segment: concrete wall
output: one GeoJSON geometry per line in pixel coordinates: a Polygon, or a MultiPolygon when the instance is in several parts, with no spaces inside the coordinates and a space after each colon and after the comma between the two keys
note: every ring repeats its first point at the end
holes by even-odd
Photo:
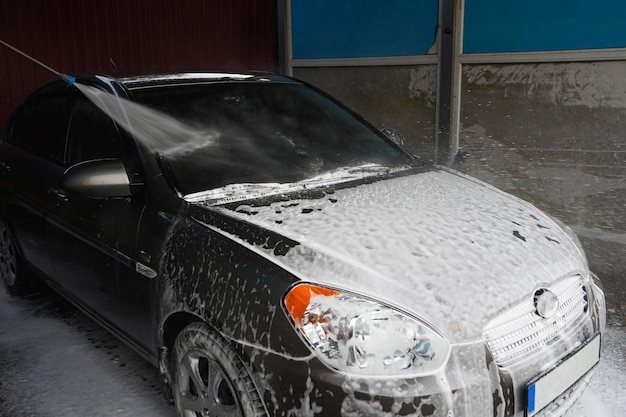
{"type": "Polygon", "coordinates": [[[332,95],[364,117],[380,129],[393,128],[404,135],[406,151],[431,159],[434,151],[435,135],[437,65],[405,65],[399,66],[333,67],[293,68],[294,76],[307,81],[332,95]]]}
{"type": "Polygon", "coordinates": [[[626,234],[626,81],[622,74],[626,73],[626,62],[589,62],[583,63],[472,65],[463,66],[460,145],[472,155],[458,168],[513,193],[529,199],[583,232],[603,232],[615,234],[626,234]]]}

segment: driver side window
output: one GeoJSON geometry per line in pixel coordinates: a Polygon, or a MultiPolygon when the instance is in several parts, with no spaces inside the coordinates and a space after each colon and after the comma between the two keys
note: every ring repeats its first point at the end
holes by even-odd
{"type": "Polygon", "coordinates": [[[78,96],[72,112],[68,136],[68,152],[70,165],[80,162],[94,159],[113,158],[122,158],[124,151],[124,147],[119,133],[115,125],[111,119],[95,105],[83,96],[78,96]]]}

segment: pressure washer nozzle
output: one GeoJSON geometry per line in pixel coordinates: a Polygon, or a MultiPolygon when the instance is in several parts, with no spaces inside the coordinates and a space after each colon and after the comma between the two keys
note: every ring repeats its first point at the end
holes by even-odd
{"type": "Polygon", "coordinates": [[[72,76],[67,75],[63,75],[63,79],[66,81],[69,86],[73,86],[76,80],[76,78],[72,76]]]}

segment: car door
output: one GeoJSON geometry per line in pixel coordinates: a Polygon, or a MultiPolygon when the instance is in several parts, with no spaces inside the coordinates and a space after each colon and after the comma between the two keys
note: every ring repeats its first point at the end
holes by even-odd
{"type": "Polygon", "coordinates": [[[64,158],[65,139],[69,109],[68,88],[65,83],[44,85],[27,98],[17,110],[10,123],[5,137],[5,141],[0,148],[0,177],[3,193],[2,200],[3,214],[26,262],[47,277],[53,277],[55,273],[49,254],[49,245],[43,213],[52,200],[47,190],[47,179],[57,168],[64,158]]]}
{"type": "Polygon", "coordinates": [[[46,215],[51,245],[50,253],[56,269],[56,281],[63,291],[106,326],[119,333],[138,348],[147,351],[154,350],[154,338],[150,306],[150,297],[153,280],[136,272],[136,239],[139,223],[145,207],[145,198],[141,194],[120,198],[96,199],[78,195],[70,195],[61,186],[61,179],[65,168],[85,161],[109,158],[120,159],[132,176],[139,175],[133,151],[112,120],[77,91],[73,104],[67,137],[66,154],[66,163],[51,175],[48,182],[48,192],[56,197],[56,201],[46,215]]]}

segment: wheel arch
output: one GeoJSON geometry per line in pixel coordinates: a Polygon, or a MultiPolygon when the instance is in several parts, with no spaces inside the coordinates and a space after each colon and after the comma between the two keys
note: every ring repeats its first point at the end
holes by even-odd
{"type": "Polygon", "coordinates": [[[161,348],[165,347],[170,351],[177,336],[185,327],[194,322],[203,322],[210,326],[210,324],[197,315],[183,311],[179,311],[171,314],[166,318],[161,327],[159,344],[161,348]]]}
{"type": "Polygon", "coordinates": [[[190,324],[196,322],[206,323],[207,322],[198,316],[188,312],[181,311],[170,314],[163,322],[159,329],[158,338],[158,366],[162,391],[165,398],[170,404],[174,403],[172,387],[173,382],[172,375],[172,369],[171,352],[176,338],[181,331],[190,324]]]}

